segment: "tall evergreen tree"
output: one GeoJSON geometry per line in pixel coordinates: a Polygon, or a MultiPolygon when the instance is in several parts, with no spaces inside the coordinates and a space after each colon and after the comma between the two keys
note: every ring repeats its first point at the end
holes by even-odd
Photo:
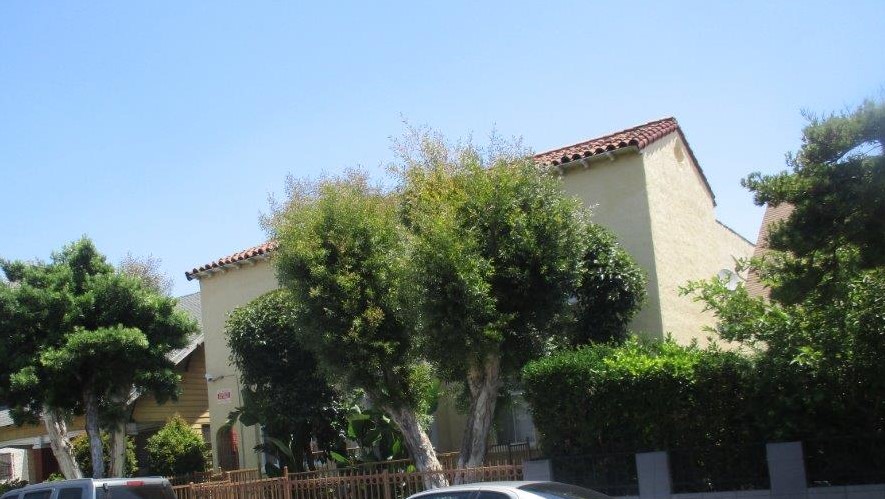
{"type": "MultiPolygon", "coordinates": [[[[143,280],[120,271],[108,264],[89,239],[83,238],[52,255],[51,262],[3,261],[1,267],[10,285],[0,287],[0,362],[7,367],[0,381],[2,394],[12,407],[17,420],[60,420],[56,415],[84,414],[89,437],[94,477],[103,477],[105,469],[100,432],[102,425],[120,420],[120,404],[125,402],[132,388],[153,392],[160,402],[176,396],[179,377],[166,355],[175,348],[182,348],[197,325],[175,307],[175,300],[161,295],[146,285],[143,280]]],[[[56,456],[63,465],[67,459],[63,443],[56,456]]]]}
{"type": "Polygon", "coordinates": [[[789,203],[795,208],[789,217],[772,228],[769,236],[771,252],[746,264],[771,288],[771,299],[750,296],[743,286],[734,289],[718,280],[694,283],[687,288],[719,316],[716,330],[723,338],[756,347],[762,390],[771,400],[772,427],[778,430],[770,438],[802,438],[820,435],[824,431],[840,435],[851,433],[885,433],[885,369],[881,359],[885,351],[885,115],[885,103],[867,102],[852,111],[823,118],[811,117],[803,133],[803,145],[798,153],[787,157],[792,170],[769,176],[753,173],[744,183],[756,195],[756,203],[774,205],[789,203]]]}

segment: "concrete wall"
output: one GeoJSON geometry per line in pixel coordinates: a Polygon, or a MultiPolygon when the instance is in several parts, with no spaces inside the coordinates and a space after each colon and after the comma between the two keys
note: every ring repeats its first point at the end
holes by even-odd
{"type": "MultiPolygon", "coordinates": [[[[202,320],[206,351],[206,372],[215,378],[207,383],[209,414],[213,452],[217,453],[218,445],[216,441],[217,431],[227,420],[229,413],[241,404],[238,372],[229,362],[229,353],[223,331],[225,322],[231,311],[261,295],[278,287],[273,268],[267,260],[260,260],[252,264],[200,279],[202,320]]],[[[257,425],[249,428],[238,425],[236,431],[239,436],[240,468],[253,468],[260,466],[259,457],[252,449],[260,442],[260,429],[257,425]]],[[[217,464],[218,460],[217,454],[212,457],[217,464]]]]}
{"type": "Polygon", "coordinates": [[[663,329],[657,272],[656,243],[653,238],[648,192],[646,188],[647,179],[642,156],[636,152],[615,155],[611,160],[604,158],[591,162],[587,168],[580,166],[568,169],[562,179],[565,192],[582,200],[592,212],[592,220],[610,229],[617,236],[618,240],[648,274],[648,300],[631,325],[633,331],[653,337],[662,338],[663,329]]]}
{"type": "Polygon", "coordinates": [[[647,178],[652,237],[654,241],[655,265],[664,333],[670,333],[678,342],[687,343],[696,338],[705,344],[703,327],[715,323],[712,314],[704,312],[702,305],[679,293],[679,287],[691,280],[710,278],[723,268],[733,269],[733,257],[743,258],[752,255],[753,246],[716,221],[713,200],[702,179],[700,173],[679,134],[675,132],[642,150],[645,177],[647,178]]]}

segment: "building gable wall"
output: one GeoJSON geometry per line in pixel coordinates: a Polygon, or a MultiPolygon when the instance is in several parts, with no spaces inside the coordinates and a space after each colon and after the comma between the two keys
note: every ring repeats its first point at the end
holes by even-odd
{"type": "Polygon", "coordinates": [[[681,295],[679,289],[689,281],[710,278],[723,268],[734,268],[733,258],[743,258],[752,255],[753,245],[716,221],[713,200],[702,179],[699,168],[693,162],[686,145],[678,133],[672,133],[645,148],[642,152],[650,208],[652,237],[654,242],[658,292],[662,315],[663,331],[684,344],[696,339],[705,344],[706,333],[703,326],[713,325],[714,317],[690,297],[681,295]]]}
{"type": "MultiPolygon", "coordinates": [[[[272,264],[260,259],[225,272],[217,272],[200,279],[203,332],[205,336],[206,360],[206,372],[214,378],[207,383],[210,425],[212,429],[212,447],[214,452],[218,449],[216,432],[226,423],[230,412],[242,404],[240,392],[238,372],[229,360],[230,354],[224,334],[225,322],[232,311],[267,292],[279,288],[272,264]]],[[[250,468],[259,466],[257,454],[251,451],[260,441],[259,426],[247,427],[238,424],[235,430],[241,440],[239,445],[240,467],[250,468]]],[[[214,455],[214,462],[218,462],[218,456],[214,455]]]]}
{"type": "Polygon", "coordinates": [[[632,331],[652,337],[661,337],[663,329],[660,303],[658,292],[655,250],[655,242],[652,237],[649,201],[646,186],[647,181],[641,154],[631,150],[608,158],[600,158],[583,166],[570,167],[563,176],[563,187],[565,192],[582,200],[585,206],[591,210],[591,220],[611,230],[624,248],[636,261],[646,273],[649,281],[647,301],[631,325],[632,331]]]}

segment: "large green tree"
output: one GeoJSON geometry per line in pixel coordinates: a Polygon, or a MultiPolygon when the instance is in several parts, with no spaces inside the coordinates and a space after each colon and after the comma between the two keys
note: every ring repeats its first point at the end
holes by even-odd
{"type": "MultiPolygon", "coordinates": [[[[418,469],[425,471],[442,470],[420,416],[428,407],[427,395],[433,385],[431,366],[421,358],[416,323],[407,302],[405,289],[409,276],[410,236],[399,220],[397,198],[372,186],[364,176],[353,173],[345,177],[314,183],[291,183],[287,207],[275,216],[272,225],[279,248],[274,259],[280,281],[292,294],[300,309],[295,316],[303,332],[304,344],[314,352],[325,371],[345,389],[362,388],[372,404],[387,413],[399,427],[418,469]]],[[[425,481],[429,487],[446,484],[443,474],[427,474],[425,481]]]]}
{"type": "Polygon", "coordinates": [[[644,282],[641,272],[603,229],[591,223],[579,200],[564,195],[559,178],[542,170],[516,145],[500,145],[489,154],[469,145],[452,148],[434,134],[423,134],[411,149],[403,149],[402,211],[405,223],[415,239],[412,270],[425,353],[447,382],[465,382],[470,401],[459,459],[460,467],[475,467],[483,464],[496,403],[503,381],[515,379],[526,362],[543,355],[554,344],[622,336],[644,293],[644,282]]]}
{"type": "Polygon", "coordinates": [[[303,346],[298,327],[300,308],[286,289],[270,292],[233,311],[224,328],[233,363],[237,366],[244,392],[244,406],[238,409],[237,418],[245,425],[261,424],[275,445],[273,449],[293,471],[305,471],[305,465],[313,470],[311,442],[315,442],[320,449],[328,451],[339,442],[339,434],[346,424],[343,400],[320,372],[315,355],[303,346]]]}
{"type": "Polygon", "coordinates": [[[771,287],[773,300],[783,303],[797,303],[807,298],[816,298],[823,302],[844,292],[839,284],[861,271],[885,266],[885,158],[881,152],[885,142],[885,104],[869,100],[853,111],[821,117],[808,115],[809,123],[803,131],[803,145],[797,154],[787,156],[791,170],[774,175],[752,174],[742,183],[754,193],[756,203],[776,206],[783,203],[791,204],[794,209],[786,222],[774,227],[769,236],[769,247],[777,251],[768,262],[755,262],[771,287]]]}
{"type": "MultiPolygon", "coordinates": [[[[3,261],[1,267],[10,284],[0,288],[0,361],[6,368],[0,383],[2,394],[11,406],[18,421],[43,417],[52,436],[66,414],[84,414],[89,438],[94,477],[104,477],[105,468],[100,433],[102,425],[114,426],[119,422],[121,409],[133,388],[154,394],[160,402],[176,395],[179,378],[166,355],[174,349],[182,347],[197,325],[175,307],[175,300],[161,295],[142,281],[111,266],[88,238],[83,238],[52,255],[51,262],[3,261]]],[[[54,451],[67,476],[77,474],[71,467],[69,443],[63,443],[54,451]]]]}
{"type": "Polygon", "coordinates": [[[757,366],[766,385],[763,390],[771,397],[772,428],[778,428],[776,438],[800,438],[828,431],[836,434],[885,432],[885,365],[880,361],[885,351],[885,155],[885,104],[868,101],[855,110],[822,118],[812,117],[803,132],[803,144],[799,152],[787,159],[792,169],[775,175],[751,174],[744,183],[755,194],[757,204],[779,205],[787,202],[795,208],[789,218],[774,226],[769,233],[771,252],[746,264],[771,288],[770,300],[749,295],[744,287],[735,288],[717,280],[695,283],[689,287],[720,318],[716,329],[723,338],[753,346],[759,351],[757,366]]]}
{"type": "Polygon", "coordinates": [[[525,362],[559,346],[624,337],[627,324],[644,296],[644,276],[604,230],[592,224],[578,201],[564,196],[557,177],[539,168],[517,147],[504,147],[487,156],[473,146],[450,147],[437,136],[418,132],[409,138],[413,147],[403,147],[397,186],[386,191],[371,186],[363,174],[314,182],[291,183],[288,203],[275,212],[270,225],[280,247],[275,260],[279,278],[304,310],[300,315],[306,344],[316,352],[321,364],[347,385],[364,389],[374,404],[388,413],[403,433],[409,449],[420,469],[437,469],[438,463],[417,417],[434,376],[464,384],[470,401],[460,466],[477,466],[483,462],[496,401],[504,381],[514,379],[525,362]]]}

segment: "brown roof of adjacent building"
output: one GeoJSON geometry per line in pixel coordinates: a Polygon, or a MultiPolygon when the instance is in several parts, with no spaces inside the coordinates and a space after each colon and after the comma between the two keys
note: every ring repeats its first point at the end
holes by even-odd
{"type": "MultiPolygon", "coordinates": [[[[794,207],[787,203],[782,203],[776,206],[767,206],[762,221],[758,235],[756,245],[754,252],[754,258],[763,256],[770,251],[769,244],[769,234],[773,225],[785,220],[790,216],[793,211],[794,207]]],[[[752,296],[760,296],[768,298],[771,291],[761,282],[760,276],[755,272],[751,271],[748,276],[746,286],[748,293],[752,296]]]]}
{"type": "Polygon", "coordinates": [[[228,266],[236,265],[241,262],[270,253],[277,248],[277,243],[274,241],[269,241],[260,245],[252,247],[224,257],[195,268],[190,271],[185,273],[187,279],[192,280],[197,274],[222,268],[228,266]]]}
{"type": "MultiPolygon", "coordinates": [[[[703,172],[676,119],[672,117],[667,117],[586,141],[537,154],[533,158],[538,164],[556,166],[614,151],[632,147],[640,150],[674,132],[679,134],[714,204],[715,198],[706,177],[703,172]]],[[[234,265],[252,258],[264,255],[276,249],[278,243],[270,241],[265,243],[213,261],[185,273],[188,280],[195,278],[198,274],[234,265]]]]}

